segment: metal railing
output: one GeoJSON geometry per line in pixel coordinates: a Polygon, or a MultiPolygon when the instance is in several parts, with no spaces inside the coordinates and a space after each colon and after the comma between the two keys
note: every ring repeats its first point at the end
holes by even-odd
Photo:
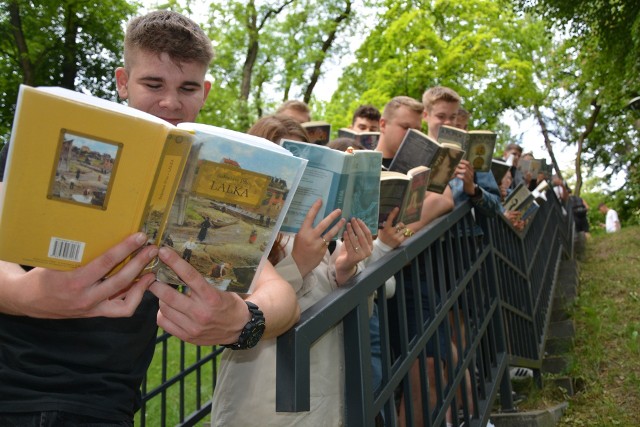
{"type": "MultiPolygon", "coordinates": [[[[297,325],[278,339],[277,360],[276,406],[278,411],[291,412],[307,411],[310,407],[310,346],[329,329],[341,324],[344,330],[345,364],[345,424],[351,426],[376,425],[376,418],[382,417],[389,426],[399,425],[398,412],[406,418],[406,425],[414,425],[424,407],[423,424],[441,426],[448,421],[473,426],[486,424],[497,400],[502,411],[514,410],[508,365],[531,367],[538,381],[558,268],[561,259],[573,256],[573,229],[571,213],[566,214],[552,191],[548,191],[546,203],[542,204],[523,232],[518,232],[501,216],[494,218],[474,217],[470,205],[463,205],[435,221],[398,248],[370,265],[348,284],[333,292],[305,311],[297,325]],[[380,362],[382,366],[382,382],[373,384],[369,300],[374,291],[380,329],[380,362]],[[396,295],[387,299],[384,283],[391,275],[396,277],[396,295]]],[[[192,426],[209,414],[211,393],[215,387],[217,348],[202,349],[198,356],[188,355],[196,347],[180,343],[179,370],[169,375],[167,350],[158,350],[153,365],[162,367],[161,384],[145,387],[140,425],[151,419],[150,409],[160,412],[160,421],[152,424],[192,426]],[[184,403],[189,386],[198,388],[189,405],[184,403]],[[178,416],[168,421],[167,410],[178,407],[178,416]],[[189,365],[185,362],[190,356],[195,361],[189,365]]],[[[165,349],[174,338],[159,337],[159,349],[165,349]]]]}

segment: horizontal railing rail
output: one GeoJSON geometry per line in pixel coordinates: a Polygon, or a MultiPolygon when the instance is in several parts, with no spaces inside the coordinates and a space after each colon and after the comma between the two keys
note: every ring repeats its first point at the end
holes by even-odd
{"type": "MultiPolygon", "coordinates": [[[[539,379],[554,290],[560,261],[573,256],[573,228],[571,214],[549,190],[547,198],[521,233],[500,215],[490,218],[475,214],[467,203],[436,220],[405,243],[370,265],[349,283],[333,292],[302,313],[301,319],[290,331],[278,338],[277,354],[276,407],[278,411],[297,412],[310,410],[310,357],[313,343],[334,326],[343,328],[345,368],[345,425],[376,425],[376,419],[384,419],[385,425],[398,426],[398,413],[407,418],[405,425],[413,425],[422,418],[424,425],[445,425],[446,421],[473,426],[486,424],[499,394],[501,411],[514,410],[508,369],[510,365],[532,368],[539,379]],[[372,294],[380,333],[379,363],[381,367],[381,383],[374,383],[370,327],[372,294]],[[395,295],[386,295],[385,280],[393,276],[396,280],[395,295]]],[[[157,353],[143,390],[143,402],[139,424],[192,426],[208,416],[215,385],[220,349],[191,346],[167,335],[158,337],[157,353]]]]}

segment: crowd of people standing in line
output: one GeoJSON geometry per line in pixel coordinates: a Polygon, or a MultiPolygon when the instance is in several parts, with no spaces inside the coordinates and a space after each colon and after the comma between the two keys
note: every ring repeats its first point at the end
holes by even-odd
{"type": "MultiPolygon", "coordinates": [[[[141,398],[140,385],[152,359],[158,326],[184,341],[199,345],[225,345],[212,409],[212,425],[342,425],[344,408],[342,331],[339,324],[312,347],[311,412],[288,414],[275,412],[275,339],[298,322],[300,312],[362,271],[367,264],[393,250],[415,233],[460,203],[470,202],[478,215],[501,216],[503,195],[522,178],[515,168],[509,182],[496,183],[490,173],[475,172],[471,163],[462,160],[443,194],[427,193],[419,221],[409,224],[393,224],[399,210],[393,211],[375,238],[359,218],[340,219],[340,210],[333,211],[313,227],[321,202],[311,209],[301,230],[294,236],[280,234],[257,281],[254,292],[246,297],[213,288],[187,263],[192,248],[185,246],[182,254],[148,244],[144,233],[133,234],[88,264],[73,271],[57,271],[0,262],[0,424],[27,426],[98,425],[107,426],[131,426],[141,398]],[[157,256],[189,285],[188,295],[156,280],[153,274],[141,274],[145,266],[157,256]],[[133,254],[126,266],[110,275],[110,270],[133,254]]],[[[195,121],[213,85],[205,77],[213,57],[211,42],[197,24],[177,12],[155,11],[133,19],[126,28],[124,63],[115,73],[118,95],[131,106],[176,124],[195,121]]],[[[455,90],[438,86],[426,90],[421,101],[398,95],[388,102],[381,113],[366,105],[354,113],[352,128],[381,131],[377,150],[382,153],[384,168],[389,166],[408,128],[421,129],[425,121],[430,136],[436,138],[442,124],[468,127],[469,115],[455,90]]],[[[307,105],[294,101],[286,103],[273,115],[262,118],[247,132],[277,142],[281,138],[309,141],[301,123],[312,119],[307,105]]],[[[418,363],[410,371],[417,420],[422,420],[418,363]]],[[[439,362],[427,347],[430,376],[439,362]]],[[[380,382],[380,368],[374,353],[374,382],[380,382]]],[[[378,326],[375,308],[371,315],[372,339],[378,326]]],[[[0,177],[6,162],[6,146],[0,154],[0,177]]],[[[440,346],[454,353],[459,351],[453,342],[440,346]]],[[[389,277],[387,294],[392,295],[396,283],[389,277]]],[[[208,227],[203,223],[198,239],[203,240],[208,227]]],[[[408,294],[408,301],[425,297],[408,294]]],[[[612,230],[617,226],[613,212],[611,216],[612,230]]],[[[521,154],[522,148],[507,146],[521,154]]],[[[402,409],[398,415],[403,426],[402,409]]]]}

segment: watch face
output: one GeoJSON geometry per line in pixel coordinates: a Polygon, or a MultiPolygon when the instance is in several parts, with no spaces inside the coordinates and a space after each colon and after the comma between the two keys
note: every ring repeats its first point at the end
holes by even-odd
{"type": "Polygon", "coordinates": [[[246,337],[245,348],[251,348],[255,346],[260,340],[263,334],[265,329],[265,325],[264,321],[258,321],[248,333],[246,337]]]}
{"type": "Polygon", "coordinates": [[[247,349],[251,348],[258,344],[265,330],[265,323],[263,314],[256,305],[248,301],[245,301],[251,314],[251,319],[245,326],[241,332],[237,342],[233,344],[225,345],[225,347],[236,350],[247,349]]]}

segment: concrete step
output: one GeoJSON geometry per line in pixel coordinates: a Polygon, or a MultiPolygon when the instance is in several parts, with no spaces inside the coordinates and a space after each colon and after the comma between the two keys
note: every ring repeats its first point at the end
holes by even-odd
{"type": "Polygon", "coordinates": [[[568,403],[564,402],[546,409],[525,412],[505,413],[495,413],[491,415],[491,422],[497,427],[555,427],[568,406],[568,403]]]}
{"type": "Polygon", "coordinates": [[[573,338],[547,338],[545,345],[545,351],[548,355],[552,355],[556,356],[565,354],[569,353],[573,350],[575,342],[573,338]]]}
{"type": "Polygon", "coordinates": [[[543,359],[541,370],[543,373],[558,374],[563,374],[569,371],[570,366],[571,362],[569,357],[565,356],[548,356],[543,359]]]}
{"type": "Polygon", "coordinates": [[[574,321],[570,319],[565,320],[557,322],[551,322],[549,325],[547,337],[550,338],[573,338],[575,335],[575,328],[574,321]]]}
{"type": "Polygon", "coordinates": [[[567,320],[571,319],[571,313],[565,308],[557,308],[554,306],[551,313],[550,322],[558,322],[567,320]]]}

